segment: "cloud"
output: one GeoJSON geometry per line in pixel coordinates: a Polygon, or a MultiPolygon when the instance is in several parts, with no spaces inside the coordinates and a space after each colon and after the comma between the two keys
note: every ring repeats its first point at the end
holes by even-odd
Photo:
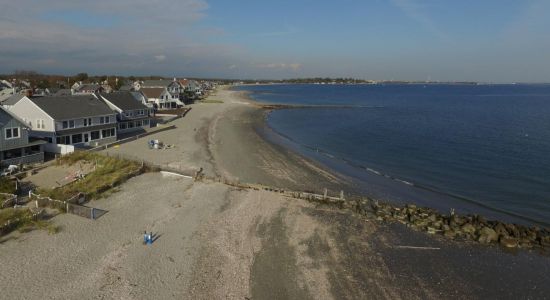
{"type": "MultiPolygon", "coordinates": [[[[196,74],[211,72],[215,66],[223,66],[242,49],[234,45],[212,42],[210,34],[204,35],[205,27],[199,24],[207,13],[208,5],[204,0],[127,0],[113,1],[109,0],[83,1],[61,0],[38,1],[32,0],[20,0],[16,1],[3,1],[0,15],[0,73],[9,73],[16,69],[33,69],[40,72],[70,74],[81,72],[88,72],[92,74],[107,74],[111,73],[141,75],[157,74],[162,75],[177,75],[184,70],[196,74]],[[87,26],[91,22],[105,22],[106,26],[87,26]]],[[[223,30],[207,28],[207,30],[223,34],[223,30]]]]}

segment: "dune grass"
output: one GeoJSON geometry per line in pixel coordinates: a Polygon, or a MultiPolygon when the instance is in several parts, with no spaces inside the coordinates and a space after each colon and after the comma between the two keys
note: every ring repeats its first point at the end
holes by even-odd
{"type": "Polygon", "coordinates": [[[67,200],[78,193],[84,193],[88,199],[96,199],[100,198],[108,191],[114,187],[122,183],[128,179],[142,168],[139,162],[107,156],[102,154],[79,151],[62,157],[58,160],[58,164],[63,165],[72,165],[81,162],[89,162],[95,165],[95,170],[86,175],[85,178],[55,189],[39,189],[38,193],[44,196],[59,200],[67,200]]]}
{"type": "Polygon", "coordinates": [[[1,178],[0,176],[0,193],[15,194],[16,190],[15,182],[6,177],[2,176],[1,178]]]}
{"type": "Polygon", "coordinates": [[[8,232],[3,232],[6,234],[15,230],[18,230],[22,232],[28,232],[37,229],[47,230],[49,234],[54,234],[59,232],[61,228],[52,224],[52,223],[46,220],[33,220],[31,211],[27,209],[21,209],[7,208],[5,209],[0,209],[0,226],[5,225],[9,220],[13,225],[8,232]]]}

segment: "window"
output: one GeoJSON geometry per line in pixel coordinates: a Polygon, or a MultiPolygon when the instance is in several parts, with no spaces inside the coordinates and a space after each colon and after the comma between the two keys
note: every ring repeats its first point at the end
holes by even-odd
{"type": "Polygon", "coordinates": [[[136,121],[135,124],[136,127],[141,127],[142,125],[142,121],[136,121]]]}
{"type": "Polygon", "coordinates": [[[66,144],[64,145],[70,144],[70,136],[63,136],[61,137],[57,137],[56,139],[56,143],[59,144],[66,144]]]}
{"type": "Polygon", "coordinates": [[[113,127],[112,129],[108,129],[102,130],[102,134],[103,138],[111,137],[115,135],[115,130],[113,127]]]}
{"type": "Polygon", "coordinates": [[[100,124],[104,124],[105,122],[105,117],[100,117],[100,124]]]}
{"type": "Polygon", "coordinates": [[[121,123],[120,122],[119,127],[121,130],[127,129],[127,124],[125,123],[121,123]]]}
{"type": "Polygon", "coordinates": [[[63,121],[62,124],[62,128],[64,129],[68,128],[68,121],[63,121]]]}
{"type": "Polygon", "coordinates": [[[76,135],[72,135],[72,144],[82,143],[83,139],[82,138],[82,134],[74,134],[76,135]]]}
{"type": "Polygon", "coordinates": [[[53,139],[50,137],[48,137],[47,140],[47,142],[51,144],[52,142],[53,144],[53,139]]]}
{"type": "Polygon", "coordinates": [[[74,120],[70,120],[68,126],[69,124],[69,128],[75,128],[75,121],[74,120]]]}
{"type": "Polygon", "coordinates": [[[146,120],[143,120],[143,125],[148,125],[149,124],[149,120],[148,119],[144,119],[146,120]]]}
{"type": "Polygon", "coordinates": [[[105,119],[105,123],[110,123],[110,119],[109,116],[106,116],[105,119]]]}
{"type": "Polygon", "coordinates": [[[39,129],[45,129],[45,123],[43,119],[37,119],[36,122],[36,128],[39,129]]]}
{"type": "Polygon", "coordinates": [[[96,140],[100,139],[100,132],[98,131],[92,131],[90,134],[90,139],[92,140],[96,140]]]}
{"type": "Polygon", "coordinates": [[[5,138],[8,139],[13,139],[18,138],[20,137],[19,132],[19,128],[17,127],[13,127],[15,128],[6,128],[5,131],[5,138]]]}
{"type": "Polygon", "coordinates": [[[84,124],[85,128],[87,126],[91,126],[92,124],[92,119],[90,118],[85,118],[84,120],[84,124]]]}
{"type": "Polygon", "coordinates": [[[128,122],[128,128],[134,128],[134,122],[128,122]]]}

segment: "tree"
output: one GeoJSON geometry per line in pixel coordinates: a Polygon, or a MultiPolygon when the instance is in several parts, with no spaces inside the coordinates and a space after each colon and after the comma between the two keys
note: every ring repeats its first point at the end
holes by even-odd
{"type": "Polygon", "coordinates": [[[75,76],[75,80],[78,82],[79,81],[84,81],[88,79],[88,74],[86,73],[79,73],[75,76]]]}

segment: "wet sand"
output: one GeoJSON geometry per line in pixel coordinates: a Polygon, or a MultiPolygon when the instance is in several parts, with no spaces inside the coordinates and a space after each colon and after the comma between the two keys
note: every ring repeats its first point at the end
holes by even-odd
{"type": "MultiPolygon", "coordinates": [[[[286,197],[274,192],[237,189],[217,183],[201,182],[146,173],[123,184],[118,192],[89,204],[109,211],[95,222],[71,215],[59,215],[52,220],[63,229],[53,236],[41,231],[13,235],[0,241],[0,286],[2,298],[47,299],[359,299],[444,299],[511,299],[524,298],[543,299],[550,294],[550,259],[531,252],[508,253],[499,248],[452,241],[411,230],[403,226],[377,223],[346,210],[340,210],[286,197]],[[152,246],[143,245],[143,230],[153,231],[159,237],[152,246]],[[431,250],[414,249],[406,246],[435,248],[431,250]]],[[[230,179],[296,189],[319,190],[326,187],[335,192],[346,187],[347,180],[286,149],[271,144],[261,137],[264,111],[251,104],[237,92],[221,89],[214,98],[223,100],[224,104],[196,104],[186,117],[173,122],[177,128],[109,149],[107,153],[132,156],[158,164],[164,164],[192,171],[202,167],[208,175],[218,175],[230,179]],[[148,139],[158,139],[176,147],[166,150],[149,150],[146,143],[148,139]]]]}

